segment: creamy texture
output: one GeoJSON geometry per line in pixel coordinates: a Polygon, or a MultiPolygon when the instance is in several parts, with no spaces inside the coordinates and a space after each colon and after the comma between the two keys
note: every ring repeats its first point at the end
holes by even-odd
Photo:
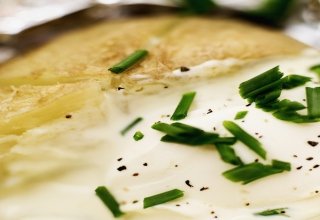
{"type": "MultiPolygon", "coordinates": [[[[247,102],[239,96],[238,87],[240,83],[277,65],[285,74],[301,74],[314,78],[307,86],[318,86],[318,80],[314,74],[308,71],[309,67],[319,62],[319,53],[309,52],[303,56],[267,59],[251,63],[236,73],[217,76],[213,79],[203,80],[191,79],[216,65],[218,61],[209,61],[202,65],[193,68],[184,76],[180,71],[174,71],[174,77],[191,77],[190,82],[162,88],[155,93],[146,94],[141,91],[127,96],[125,90],[107,92],[106,97],[107,105],[105,109],[107,118],[101,125],[80,131],[79,136],[82,144],[92,141],[94,147],[78,162],[84,166],[74,171],[9,195],[1,195],[0,204],[0,220],[91,220],[114,219],[109,211],[95,195],[93,190],[99,185],[106,185],[113,193],[127,214],[123,219],[134,220],[160,219],[181,220],[204,220],[211,219],[240,220],[267,219],[252,214],[256,212],[275,208],[288,207],[287,213],[291,218],[281,216],[267,217],[271,219],[319,220],[320,190],[320,168],[313,168],[320,163],[320,145],[312,147],[306,141],[320,141],[320,123],[296,124],[275,119],[271,114],[258,109],[254,105],[246,106],[247,102]],[[182,94],[190,91],[196,91],[197,93],[187,118],[181,121],[208,131],[216,132],[223,136],[231,136],[222,126],[223,120],[233,120],[238,111],[249,110],[245,119],[236,121],[241,127],[261,141],[267,152],[268,162],[272,159],[276,159],[291,162],[292,171],[270,176],[246,185],[232,182],[223,177],[221,173],[233,167],[221,160],[214,147],[195,147],[159,142],[163,134],[150,128],[157,121],[170,122],[170,117],[180,99],[182,94]],[[142,198],[175,188],[185,190],[184,198],[144,210],[142,208],[142,198]],[[124,136],[120,136],[120,131],[130,122],[140,115],[145,119],[124,136]],[[144,133],[144,139],[135,142],[132,135],[138,130],[144,133]],[[186,186],[185,180],[189,180],[193,187],[186,186]],[[126,166],[126,170],[118,171],[119,166],[126,166]],[[203,187],[208,187],[207,190],[199,191],[203,187]],[[313,156],[312,160],[305,159],[313,156]],[[210,108],[213,112],[208,114],[210,108]],[[295,169],[302,166],[300,170],[295,169]]],[[[283,91],[280,99],[288,98],[305,104],[305,86],[283,91]]],[[[259,157],[238,141],[234,146],[237,153],[246,163],[252,162],[259,157]]],[[[225,65],[238,62],[233,59],[219,62],[225,65]]],[[[45,127],[31,132],[47,131],[45,127]]]]}

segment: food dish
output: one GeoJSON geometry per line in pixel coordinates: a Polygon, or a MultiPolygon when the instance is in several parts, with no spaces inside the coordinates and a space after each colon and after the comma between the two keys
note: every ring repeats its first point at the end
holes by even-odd
{"type": "MultiPolygon", "coordinates": [[[[310,146],[309,141],[319,142],[319,123],[299,124],[283,121],[252,105],[240,96],[238,88],[241,83],[278,65],[285,74],[299,74],[313,78],[307,84],[281,93],[281,97],[305,103],[305,86],[316,87],[318,83],[317,77],[309,68],[319,63],[319,52],[287,37],[276,31],[263,28],[248,23],[221,18],[167,17],[159,17],[108,22],[66,35],[31,53],[3,65],[0,70],[1,97],[0,115],[5,119],[0,124],[0,175],[3,180],[0,191],[0,220],[30,220],[113,219],[112,215],[95,194],[93,189],[103,184],[110,189],[120,203],[122,211],[126,213],[123,219],[180,219],[205,219],[252,220],[261,219],[256,213],[267,209],[286,208],[286,214],[297,220],[318,220],[320,215],[317,208],[320,201],[318,180],[319,146],[310,146]],[[244,120],[233,120],[263,144],[267,152],[266,162],[238,140],[233,147],[246,164],[258,160],[267,164],[273,159],[290,162],[292,171],[275,175],[244,185],[227,180],[221,173],[235,166],[223,162],[213,146],[191,147],[186,145],[161,142],[162,133],[151,128],[156,121],[171,123],[170,118],[182,95],[192,91],[197,92],[187,116],[181,122],[227,137],[232,136],[223,125],[224,120],[232,121],[237,111],[249,111],[244,120]],[[143,198],[175,188],[183,190],[185,194],[184,198],[143,210],[143,198]],[[147,57],[124,73],[114,74],[107,69],[137,49],[146,49],[149,53],[147,57]],[[119,132],[136,117],[143,117],[142,121],[124,135],[119,132]],[[137,130],[145,134],[141,140],[135,141],[132,137],[137,130]]],[[[274,219],[288,219],[283,215],[276,215],[274,219]]]]}

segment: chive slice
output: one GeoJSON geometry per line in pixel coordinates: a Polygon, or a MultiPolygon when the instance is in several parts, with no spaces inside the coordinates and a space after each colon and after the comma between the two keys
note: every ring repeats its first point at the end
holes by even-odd
{"type": "Polygon", "coordinates": [[[281,169],[287,171],[291,171],[291,164],[287,162],[276,160],[272,160],[272,167],[277,169],[281,169]]]}
{"type": "Polygon", "coordinates": [[[196,92],[194,92],[184,93],[181,99],[172,116],[171,115],[171,120],[179,120],[184,119],[187,115],[189,109],[196,94],[196,92]]]}
{"type": "Polygon", "coordinates": [[[245,131],[239,126],[235,123],[231,121],[224,121],[223,124],[226,129],[235,136],[238,140],[242,142],[253,151],[258,154],[258,155],[264,159],[266,159],[266,152],[263,148],[261,143],[256,139],[245,131]]]}
{"type": "Polygon", "coordinates": [[[285,209],[286,210],[289,208],[278,208],[276,209],[270,209],[255,213],[254,213],[255,215],[266,216],[280,215],[287,216],[286,213],[285,209]]]}
{"type": "Polygon", "coordinates": [[[316,64],[318,65],[315,65],[311,67],[310,66],[310,70],[314,72],[320,76],[320,64],[316,64]]]}
{"type": "MultiPolygon", "coordinates": [[[[160,131],[169,135],[174,136],[181,135],[181,136],[185,135],[189,136],[190,135],[195,135],[204,133],[204,131],[200,129],[184,124],[180,123],[176,123],[168,124],[160,122],[158,122],[152,125],[153,130],[154,129],[160,131]]],[[[218,135],[219,134],[215,134],[216,138],[218,135]]]]}
{"type": "Polygon", "coordinates": [[[308,109],[308,113],[309,117],[314,118],[319,118],[320,116],[320,87],[313,88],[307,87],[306,89],[307,105],[308,109]]]}
{"type": "Polygon", "coordinates": [[[124,59],[110,68],[108,70],[114,73],[120,73],[126,70],[138,62],[145,57],[148,53],[148,51],[146,50],[137,50],[124,59]]]}
{"type": "Polygon", "coordinates": [[[272,115],[278,119],[280,120],[292,122],[297,123],[312,123],[319,122],[320,120],[320,118],[312,118],[307,115],[302,115],[294,111],[277,111],[272,114],[272,115]]]}
{"type": "Polygon", "coordinates": [[[234,119],[237,120],[245,118],[248,112],[249,111],[239,111],[236,115],[234,119]]]}
{"type": "Polygon", "coordinates": [[[186,12],[194,14],[205,14],[210,12],[216,6],[212,0],[200,0],[202,1],[196,0],[182,0],[181,2],[184,10],[186,12]]]}
{"type": "Polygon", "coordinates": [[[280,71],[278,66],[275,67],[259,75],[240,84],[239,88],[240,90],[240,95],[245,99],[246,99],[258,94],[272,89],[272,87],[277,86],[278,82],[280,79],[283,75],[280,71]],[[268,85],[272,83],[272,86],[268,85]],[[273,83],[277,82],[276,84],[273,83]]]}
{"type": "Polygon", "coordinates": [[[221,158],[224,162],[229,163],[233,165],[243,165],[243,163],[239,157],[236,154],[234,150],[230,145],[224,144],[215,144],[216,147],[221,158]]]}
{"type": "Polygon", "coordinates": [[[294,75],[289,75],[282,78],[282,88],[285,89],[290,89],[303,85],[307,82],[311,81],[311,78],[309,77],[298,75],[292,74],[294,75]]]}
{"type": "Polygon", "coordinates": [[[247,184],[259,179],[275,174],[281,173],[287,169],[285,168],[283,169],[269,165],[264,165],[261,163],[257,162],[253,162],[253,163],[242,165],[237,167],[230,170],[224,171],[223,176],[230,180],[234,182],[242,182],[243,185],[247,184]]]}
{"type": "Polygon", "coordinates": [[[281,88],[279,87],[280,88],[275,88],[275,90],[271,91],[268,92],[260,95],[255,98],[256,106],[264,108],[264,106],[277,101],[281,94],[281,88]]]}
{"type": "Polygon", "coordinates": [[[143,204],[144,209],[151,207],[168,202],[184,196],[184,192],[178,189],[174,189],[172,190],[158,194],[148,197],[144,198],[143,204]]]}
{"type": "Polygon", "coordinates": [[[114,197],[105,186],[100,186],[95,189],[96,194],[109,209],[112,213],[115,218],[116,216],[116,218],[121,216],[125,214],[120,210],[119,205],[119,204],[114,197]]]}
{"type": "Polygon", "coordinates": [[[135,141],[137,141],[141,140],[144,136],[144,135],[141,131],[137,131],[137,133],[136,131],[133,137],[135,141]]]}
{"type": "Polygon", "coordinates": [[[141,117],[139,117],[134,120],[122,130],[121,131],[120,133],[123,135],[124,135],[135,126],[144,119],[141,117]]]}

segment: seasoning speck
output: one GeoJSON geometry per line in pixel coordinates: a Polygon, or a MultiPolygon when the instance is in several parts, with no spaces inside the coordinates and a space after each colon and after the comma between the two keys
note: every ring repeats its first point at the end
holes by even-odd
{"type": "Polygon", "coordinates": [[[125,88],[119,86],[117,89],[119,91],[125,89],[125,88]]]}
{"type": "Polygon", "coordinates": [[[116,169],[121,172],[122,171],[127,169],[127,167],[125,166],[121,166],[116,169]]]}
{"type": "Polygon", "coordinates": [[[245,106],[247,107],[251,106],[252,103],[249,103],[245,106]]]}
{"type": "Polygon", "coordinates": [[[306,160],[310,161],[314,159],[313,157],[310,157],[306,158],[306,160]]]}
{"type": "Polygon", "coordinates": [[[212,109],[208,109],[207,114],[209,114],[213,112],[213,110],[212,109]]]}
{"type": "Polygon", "coordinates": [[[180,68],[181,73],[182,72],[186,72],[190,70],[188,67],[182,66],[180,68]]]}
{"type": "Polygon", "coordinates": [[[187,180],[185,181],[186,185],[187,185],[192,188],[193,186],[190,182],[190,180],[187,180]]]}
{"type": "Polygon", "coordinates": [[[199,190],[201,191],[208,190],[210,188],[208,187],[203,187],[199,190]]]}
{"type": "Polygon", "coordinates": [[[303,167],[304,166],[300,166],[295,169],[299,170],[303,168],[303,167]]]}
{"type": "Polygon", "coordinates": [[[143,166],[148,166],[148,163],[143,163],[143,166]]]}
{"type": "Polygon", "coordinates": [[[117,161],[122,161],[123,158],[118,158],[117,161]]]}
{"type": "Polygon", "coordinates": [[[133,176],[136,177],[134,176],[139,176],[139,173],[134,173],[133,176]]]}
{"type": "Polygon", "coordinates": [[[318,164],[317,164],[313,166],[314,169],[319,167],[320,165],[318,164]]]}
{"type": "Polygon", "coordinates": [[[175,165],[175,167],[178,167],[178,165],[175,165]]]}
{"type": "Polygon", "coordinates": [[[247,203],[244,205],[249,206],[250,206],[250,203],[247,203]]]}
{"type": "Polygon", "coordinates": [[[65,118],[70,119],[72,118],[72,115],[71,114],[67,114],[65,117],[65,118]]]}
{"type": "Polygon", "coordinates": [[[318,142],[314,141],[309,141],[307,142],[310,146],[314,147],[318,145],[318,142]]]}
{"type": "Polygon", "coordinates": [[[135,200],[132,202],[133,204],[138,203],[138,200],[135,200]]]}

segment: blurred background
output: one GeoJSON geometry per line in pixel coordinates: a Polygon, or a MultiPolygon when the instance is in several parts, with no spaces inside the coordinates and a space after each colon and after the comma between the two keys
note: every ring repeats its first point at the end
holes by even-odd
{"type": "Polygon", "coordinates": [[[197,14],[203,16],[222,16],[235,17],[238,19],[246,19],[264,25],[272,26],[281,30],[285,33],[316,48],[320,48],[320,0],[74,0],[70,1],[62,0],[0,0],[0,63],[5,61],[15,56],[29,51],[41,45],[51,39],[61,34],[78,28],[82,28],[93,24],[102,20],[145,15],[154,15],[166,13],[193,14],[197,14]]]}

